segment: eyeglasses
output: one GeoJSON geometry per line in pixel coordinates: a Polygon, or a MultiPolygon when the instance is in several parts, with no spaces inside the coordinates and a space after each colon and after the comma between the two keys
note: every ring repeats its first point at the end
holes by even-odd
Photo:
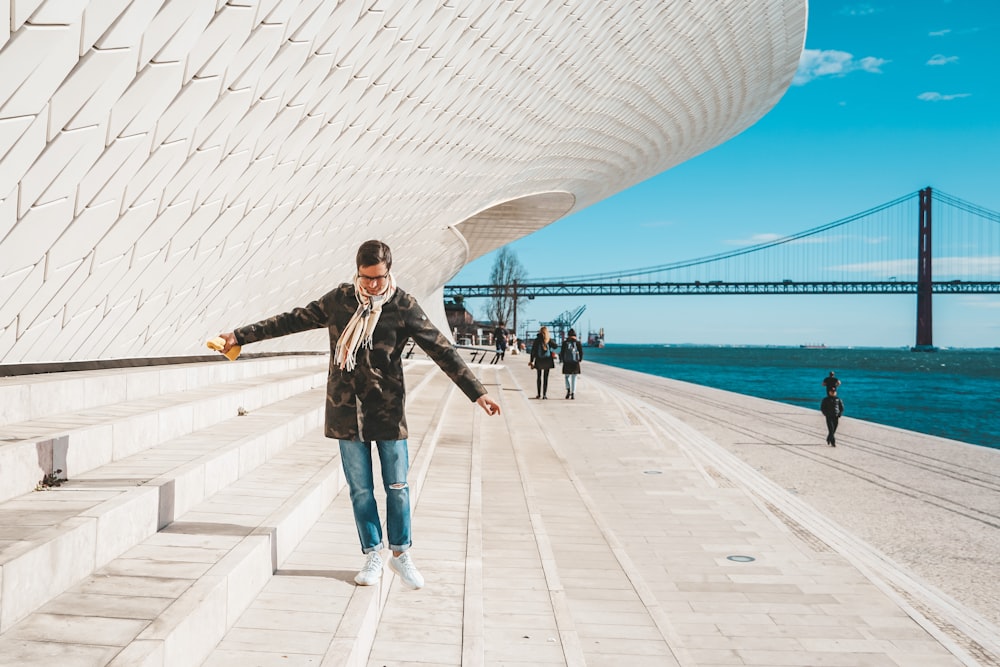
{"type": "Polygon", "coordinates": [[[375,276],[367,276],[359,273],[358,276],[359,280],[371,283],[379,282],[387,279],[389,275],[389,272],[383,274],[375,276]]]}

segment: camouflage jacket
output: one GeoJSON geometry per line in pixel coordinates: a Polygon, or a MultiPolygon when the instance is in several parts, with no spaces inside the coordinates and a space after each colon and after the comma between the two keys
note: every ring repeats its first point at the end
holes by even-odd
{"type": "Polygon", "coordinates": [[[330,342],[330,366],[327,389],[325,435],[331,438],[360,441],[406,439],[408,435],[404,410],[405,390],[401,356],[408,339],[412,337],[418,346],[426,352],[470,400],[474,401],[487,392],[450,343],[429,320],[415,299],[399,288],[385,305],[374,332],[372,349],[358,348],[357,365],[351,372],[341,370],[334,362],[334,352],[339,335],[356,310],[358,304],[352,284],[345,283],[306,306],[234,330],[236,338],[240,345],[323,327],[328,327],[330,342]]]}

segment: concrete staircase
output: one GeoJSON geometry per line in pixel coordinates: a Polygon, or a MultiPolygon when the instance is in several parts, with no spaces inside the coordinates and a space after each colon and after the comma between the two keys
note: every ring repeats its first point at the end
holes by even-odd
{"type": "Polygon", "coordinates": [[[322,436],[326,357],[303,355],[208,363],[11,377],[0,382],[0,665],[78,664],[198,664],[343,485],[335,446],[322,436]]]}

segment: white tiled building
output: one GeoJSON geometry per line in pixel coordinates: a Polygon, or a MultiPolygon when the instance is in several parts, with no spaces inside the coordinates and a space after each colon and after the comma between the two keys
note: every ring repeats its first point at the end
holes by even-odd
{"type": "MultiPolygon", "coordinates": [[[[475,0],[452,2],[397,0],[2,0],[0,21],[0,364],[201,354],[206,336],[305,303],[352,275],[354,250],[361,241],[380,237],[394,248],[398,280],[443,322],[439,288],[470,260],[703,152],[752,125],[776,103],[791,81],[805,38],[806,0],[576,0],[475,0]]],[[[322,330],[261,344],[254,351],[326,348],[322,330]]]]}

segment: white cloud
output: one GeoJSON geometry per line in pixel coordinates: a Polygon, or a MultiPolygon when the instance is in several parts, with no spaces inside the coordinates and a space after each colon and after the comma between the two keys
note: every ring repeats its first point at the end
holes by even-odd
{"type": "Polygon", "coordinates": [[[951,63],[957,62],[960,58],[957,56],[945,56],[942,54],[935,54],[931,59],[927,61],[927,65],[935,66],[939,66],[951,63]]]}
{"type": "Polygon", "coordinates": [[[896,277],[900,280],[915,280],[916,259],[900,259],[889,261],[877,261],[842,265],[830,267],[831,269],[849,273],[862,273],[876,277],[873,279],[886,279],[890,277],[896,277]]]}
{"type": "Polygon", "coordinates": [[[917,96],[919,100],[932,102],[947,101],[972,96],[968,93],[954,94],[947,94],[947,95],[936,92],[924,92],[917,96]]]}
{"type": "Polygon", "coordinates": [[[989,309],[1000,309],[1000,299],[988,297],[981,295],[964,295],[962,299],[962,303],[967,306],[974,308],[989,309]]]}
{"type": "Polygon", "coordinates": [[[873,14],[877,12],[876,8],[869,4],[858,4],[856,5],[847,5],[842,8],[839,13],[843,15],[852,16],[864,16],[873,14]]]}
{"type": "MultiPolygon", "coordinates": [[[[985,276],[994,276],[1000,263],[1000,256],[983,256],[981,257],[934,257],[932,269],[934,281],[957,279],[981,280],[985,276]]],[[[895,276],[902,280],[916,280],[917,258],[909,258],[887,261],[876,261],[841,265],[830,268],[849,273],[865,273],[877,276],[895,276]]]]}
{"type": "Polygon", "coordinates": [[[747,239],[740,239],[726,240],[724,244],[739,246],[751,246],[759,244],[767,243],[778,240],[785,236],[773,233],[759,233],[751,236],[747,239]]]}
{"type": "MultiPolygon", "coordinates": [[[[751,235],[748,239],[732,239],[724,241],[723,244],[743,247],[769,243],[787,238],[789,235],[782,235],[774,233],[760,233],[751,235]]],[[[784,242],[789,245],[801,245],[820,244],[824,245],[843,240],[844,237],[836,235],[812,235],[784,242]]]]}
{"type": "Polygon", "coordinates": [[[856,68],[871,73],[882,73],[881,66],[888,62],[887,60],[873,57],[864,57],[858,61],[858,67],[856,68]]]}
{"type": "Polygon", "coordinates": [[[929,36],[935,37],[939,36],[943,36],[951,32],[951,30],[949,29],[942,29],[944,30],[933,31],[929,33],[929,36]]]}
{"type": "Polygon", "coordinates": [[[803,85],[815,79],[828,76],[841,77],[855,71],[865,71],[871,73],[881,73],[881,67],[890,61],[872,56],[857,59],[850,53],[834,50],[827,50],[805,49],[801,55],[798,69],[792,81],[792,85],[803,85]]]}

